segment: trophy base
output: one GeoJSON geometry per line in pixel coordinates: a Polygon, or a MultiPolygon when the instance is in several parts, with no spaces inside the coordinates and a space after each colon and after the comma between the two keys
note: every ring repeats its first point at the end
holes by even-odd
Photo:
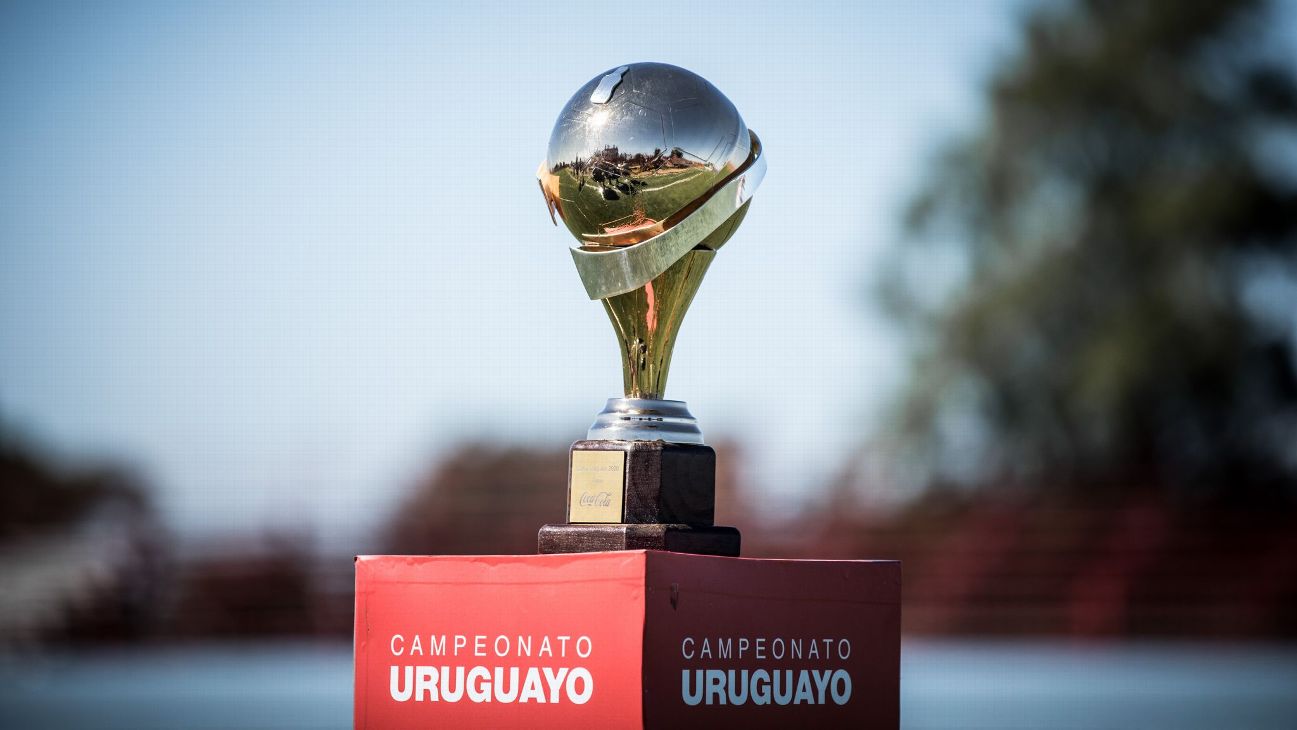
{"type": "Polygon", "coordinates": [[[637,550],[659,550],[683,553],[735,557],[740,555],[740,533],[736,528],[716,526],[691,526],[683,524],[620,524],[553,524],[542,526],[538,536],[538,553],[545,554],[637,550]]]}

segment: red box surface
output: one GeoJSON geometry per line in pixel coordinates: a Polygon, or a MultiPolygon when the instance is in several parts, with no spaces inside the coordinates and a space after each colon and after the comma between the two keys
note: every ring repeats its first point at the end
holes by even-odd
{"type": "Polygon", "coordinates": [[[355,673],[355,727],[362,728],[493,727],[783,727],[803,722],[836,727],[897,727],[899,717],[900,565],[891,561],[754,560],[645,551],[554,555],[500,556],[362,556],[356,562],[355,673]]]}

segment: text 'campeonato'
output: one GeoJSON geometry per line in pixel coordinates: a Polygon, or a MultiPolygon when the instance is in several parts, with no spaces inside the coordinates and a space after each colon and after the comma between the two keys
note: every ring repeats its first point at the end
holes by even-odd
{"type": "Polygon", "coordinates": [[[713,667],[694,669],[685,668],[681,672],[681,699],[687,705],[742,705],[750,703],[758,706],[845,704],[851,700],[852,678],[845,668],[832,666],[820,669],[779,667],[778,662],[845,662],[851,655],[851,644],[848,639],[763,637],[686,637],[681,641],[681,657],[686,663],[733,661],[772,663],[767,667],[742,669],[713,667]]]}
{"type": "MultiPolygon", "coordinates": [[[[579,705],[588,702],[594,691],[594,679],[586,667],[520,667],[516,666],[412,665],[391,665],[389,686],[392,699],[398,702],[439,702],[558,703],[564,701],[579,705]]],[[[410,635],[394,634],[388,645],[394,657],[540,657],[554,659],[587,658],[594,652],[590,636],[468,635],[410,635]]]]}

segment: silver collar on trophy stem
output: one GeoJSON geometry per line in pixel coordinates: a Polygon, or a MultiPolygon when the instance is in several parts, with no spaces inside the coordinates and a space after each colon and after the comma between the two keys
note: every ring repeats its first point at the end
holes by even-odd
{"type": "Polygon", "coordinates": [[[686,403],[682,401],[623,398],[610,398],[587,432],[587,438],[592,440],[655,441],[690,444],[704,444],[703,436],[696,420],[689,411],[686,403]]]}
{"type": "Polygon", "coordinates": [[[577,246],[571,247],[571,253],[590,300],[603,299],[635,290],[651,281],[666,270],[728,219],[751,198],[762,181],[767,166],[756,133],[751,132],[752,152],[745,167],[698,208],[674,226],[654,237],[629,247],[608,251],[586,251],[577,246]]]}

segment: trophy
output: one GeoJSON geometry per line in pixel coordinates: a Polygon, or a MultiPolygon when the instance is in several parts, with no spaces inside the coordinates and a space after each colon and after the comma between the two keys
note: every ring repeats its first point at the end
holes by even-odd
{"type": "Polygon", "coordinates": [[[566,523],[543,526],[537,539],[540,553],[644,549],[737,556],[741,542],[737,528],[715,526],[715,452],[704,444],[701,430],[684,402],[663,399],[674,343],[685,314],[714,256],[737,229],[764,174],[765,162],[757,136],[749,131],[733,104],[708,81],[685,69],[660,63],[638,63],[616,67],[590,80],[563,106],[537,177],[553,223],[560,218],[577,240],[570,251],[589,298],[602,301],[621,347],[624,397],[609,399],[583,439],[570,449],[566,523]]]}

